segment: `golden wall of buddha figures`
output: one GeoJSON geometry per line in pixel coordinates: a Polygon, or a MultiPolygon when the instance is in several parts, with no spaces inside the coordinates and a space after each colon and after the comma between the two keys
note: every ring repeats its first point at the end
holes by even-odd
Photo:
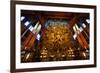
{"type": "MultiPolygon", "coordinates": [[[[68,51],[71,50],[73,51],[75,49],[71,47],[73,47],[73,45],[72,36],[70,31],[67,26],[61,25],[51,25],[53,26],[49,26],[45,31],[45,35],[43,35],[42,40],[42,45],[43,45],[41,49],[41,54],[40,58],[43,60],[50,59],[54,60],[58,60],[59,62],[59,60],[70,59],[67,57],[70,57],[68,51]]],[[[73,57],[71,58],[74,58],[74,52],[72,53],[73,57]]]]}

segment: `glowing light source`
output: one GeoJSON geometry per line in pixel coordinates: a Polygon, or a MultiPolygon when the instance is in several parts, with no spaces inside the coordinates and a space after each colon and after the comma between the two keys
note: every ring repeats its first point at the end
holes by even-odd
{"type": "Polygon", "coordinates": [[[87,18],[86,21],[89,25],[90,21],[89,18],[88,20],[87,18]]]}
{"type": "Polygon", "coordinates": [[[24,25],[27,26],[30,24],[29,20],[28,22],[27,20],[24,25]]]}
{"type": "Polygon", "coordinates": [[[39,40],[40,40],[41,35],[39,34],[38,34],[36,39],[39,40]]]}
{"type": "Polygon", "coordinates": [[[22,22],[25,18],[23,15],[21,18],[21,20],[22,22]]]}
{"type": "Polygon", "coordinates": [[[41,25],[39,23],[37,30],[36,28],[37,35],[39,33],[41,29],[41,25]]]}
{"type": "Polygon", "coordinates": [[[84,31],[83,30],[82,26],[81,28],[80,26],[80,32],[84,31]]]}
{"type": "Polygon", "coordinates": [[[33,26],[31,25],[28,29],[31,31],[33,31],[33,26]]]}
{"type": "Polygon", "coordinates": [[[75,40],[77,36],[77,34],[74,34],[73,37],[75,40]]]}
{"type": "Polygon", "coordinates": [[[82,24],[83,28],[86,28],[86,25],[84,23],[82,24]]]}

